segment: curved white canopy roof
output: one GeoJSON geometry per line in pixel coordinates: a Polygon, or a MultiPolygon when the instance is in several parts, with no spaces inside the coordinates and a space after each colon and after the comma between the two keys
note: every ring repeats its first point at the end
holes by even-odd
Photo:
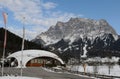
{"type": "Polygon", "coordinates": [[[39,57],[50,57],[55,59],[59,61],[60,61],[61,64],[65,64],[64,63],[61,58],[60,58],[55,54],[47,51],[41,50],[25,50],[23,51],[23,55],[22,55],[22,51],[19,51],[12,54],[7,57],[8,58],[12,58],[13,57],[17,59],[18,63],[18,67],[22,66],[20,64],[21,58],[21,54],[23,58],[22,64],[24,68],[25,67],[26,67],[27,62],[31,60],[32,59],[39,57]]]}

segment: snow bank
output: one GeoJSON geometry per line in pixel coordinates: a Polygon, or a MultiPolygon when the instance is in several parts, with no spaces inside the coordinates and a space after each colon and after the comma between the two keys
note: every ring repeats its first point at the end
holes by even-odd
{"type": "Polygon", "coordinates": [[[118,62],[119,61],[119,57],[112,57],[111,59],[106,57],[106,58],[94,57],[93,58],[89,58],[85,61],[88,62],[103,62],[101,63],[110,62],[118,62]]]}
{"type": "Polygon", "coordinates": [[[30,77],[26,77],[16,76],[18,77],[14,76],[2,76],[4,77],[0,77],[0,79],[41,79],[43,78],[38,78],[30,77]]]}
{"type": "MultiPolygon", "coordinates": [[[[87,65],[86,68],[85,72],[86,71],[88,73],[97,73],[103,75],[117,76],[120,76],[120,72],[119,74],[120,70],[120,66],[116,64],[116,65],[111,66],[103,65],[95,66],[91,66],[87,65]]],[[[82,65],[78,65],[74,66],[70,69],[73,71],[77,71],[84,72],[84,69],[82,65]]]]}

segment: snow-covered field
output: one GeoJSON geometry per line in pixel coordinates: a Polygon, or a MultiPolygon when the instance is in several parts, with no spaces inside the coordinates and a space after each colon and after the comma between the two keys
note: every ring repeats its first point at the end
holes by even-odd
{"type": "Polygon", "coordinates": [[[12,76],[2,76],[4,77],[0,77],[0,79],[41,79],[43,78],[38,78],[30,77],[26,77],[16,76],[18,77],[12,76]]]}
{"type": "MultiPolygon", "coordinates": [[[[84,63],[92,63],[90,64],[92,65],[86,65],[85,70],[85,72],[90,73],[95,73],[103,75],[118,76],[120,76],[120,65],[117,64],[120,58],[118,57],[113,57],[109,58],[105,57],[107,58],[94,57],[93,58],[89,58],[85,60],[81,61],[84,63]],[[97,66],[93,65],[92,64],[93,63],[103,63],[100,65],[98,64],[97,66]],[[115,63],[110,65],[108,63],[115,63]]],[[[83,64],[81,65],[75,65],[69,66],[67,67],[73,71],[77,71],[84,72],[84,69],[83,64]]],[[[71,60],[73,61],[69,61],[71,62],[75,62],[75,60],[71,60]]]]}
{"type": "MultiPolygon", "coordinates": [[[[87,64],[85,72],[92,73],[96,73],[104,75],[118,76],[120,76],[120,66],[116,64],[116,65],[111,66],[113,65],[110,66],[106,65],[92,66],[88,66],[87,64]]],[[[84,69],[82,65],[75,65],[77,66],[73,66],[71,69],[71,70],[76,71],[84,72],[84,69]]]]}

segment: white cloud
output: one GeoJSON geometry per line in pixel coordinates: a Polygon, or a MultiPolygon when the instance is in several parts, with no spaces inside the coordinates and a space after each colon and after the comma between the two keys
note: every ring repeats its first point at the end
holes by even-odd
{"type": "MultiPolygon", "coordinates": [[[[61,11],[53,12],[53,10],[51,12],[51,9],[57,8],[55,7],[58,5],[52,2],[48,2],[44,3],[39,0],[0,0],[0,5],[8,9],[13,13],[14,19],[22,23],[23,23],[23,17],[25,17],[25,23],[27,27],[26,31],[27,37],[27,38],[32,39],[38,34],[40,34],[40,32],[45,30],[49,28],[52,25],[56,25],[54,24],[58,21],[67,21],[69,18],[79,16],[72,13],[62,12],[61,11]],[[31,30],[32,28],[32,32],[31,30]]],[[[10,28],[13,32],[18,34],[21,35],[21,33],[19,29],[16,30],[16,28],[10,28]]]]}
{"type": "Polygon", "coordinates": [[[51,9],[56,7],[57,5],[56,4],[51,2],[48,2],[41,5],[46,9],[51,9]]]}
{"type": "Polygon", "coordinates": [[[0,9],[2,9],[2,6],[0,4],[0,9]]]}
{"type": "MultiPolygon", "coordinates": [[[[35,36],[39,34],[39,32],[38,34],[36,30],[38,29],[34,30],[31,30],[25,29],[25,38],[29,40],[30,40],[34,38],[35,38],[35,36]]],[[[6,29],[10,29],[8,30],[15,34],[21,37],[22,37],[23,33],[22,35],[23,29],[22,28],[20,29],[21,28],[16,28],[12,26],[10,26],[6,29]]]]}

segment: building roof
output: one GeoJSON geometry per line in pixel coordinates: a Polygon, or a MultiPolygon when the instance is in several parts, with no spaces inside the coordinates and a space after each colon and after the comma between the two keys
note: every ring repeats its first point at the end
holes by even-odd
{"type": "Polygon", "coordinates": [[[23,62],[22,60],[23,65],[22,63],[23,67],[26,67],[27,62],[31,60],[32,59],[39,57],[48,57],[58,60],[61,64],[65,64],[64,63],[61,58],[60,58],[55,54],[54,53],[42,50],[24,50],[22,54],[22,51],[15,52],[7,57],[8,58],[13,58],[17,59],[18,63],[18,67],[20,67],[21,58],[22,58],[23,62]],[[23,57],[21,57],[21,56],[22,56],[23,57]]]}

